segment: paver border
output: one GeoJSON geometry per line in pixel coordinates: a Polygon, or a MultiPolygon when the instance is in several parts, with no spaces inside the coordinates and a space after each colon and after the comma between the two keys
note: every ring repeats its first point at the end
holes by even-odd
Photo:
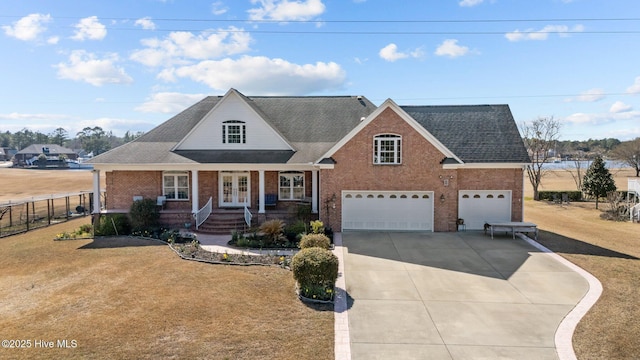
{"type": "Polygon", "coordinates": [[[557,353],[560,360],[577,360],[572,342],[573,335],[578,323],[598,300],[602,293],[603,289],[602,285],[598,279],[590,273],[557,254],[536,241],[521,233],[517,233],[519,237],[530,244],[562,264],[566,266],[580,275],[588,282],[589,288],[586,294],[564,318],[558,326],[554,339],[557,353]]]}
{"type": "Polygon", "coordinates": [[[333,239],[334,245],[333,253],[339,259],[338,272],[338,276],[335,287],[334,300],[334,330],[335,334],[334,355],[336,360],[351,360],[350,331],[349,333],[348,309],[345,277],[344,270],[344,252],[341,233],[336,232],[333,239]]]}

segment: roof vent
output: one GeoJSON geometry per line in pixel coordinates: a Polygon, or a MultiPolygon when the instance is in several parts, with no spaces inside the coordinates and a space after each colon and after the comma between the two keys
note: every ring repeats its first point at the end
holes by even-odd
{"type": "Polygon", "coordinates": [[[357,100],[362,100],[362,96],[360,95],[358,95],[357,98],[357,100]]]}
{"type": "Polygon", "coordinates": [[[360,121],[364,121],[365,119],[365,117],[361,117],[360,121]]]}

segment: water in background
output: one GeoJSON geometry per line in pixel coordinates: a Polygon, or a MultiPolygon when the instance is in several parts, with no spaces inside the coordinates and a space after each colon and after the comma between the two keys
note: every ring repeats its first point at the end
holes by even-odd
{"type": "MultiPolygon", "coordinates": [[[[576,169],[576,163],[570,159],[569,161],[565,161],[544,163],[542,167],[544,169],[576,169]]],[[[631,168],[623,162],[609,160],[605,160],[605,167],[608,169],[631,168]]],[[[580,161],[581,168],[586,170],[591,165],[592,161],[580,161]]]]}

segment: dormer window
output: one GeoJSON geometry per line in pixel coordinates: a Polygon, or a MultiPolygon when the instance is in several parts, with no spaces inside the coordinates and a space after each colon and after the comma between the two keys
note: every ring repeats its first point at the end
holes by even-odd
{"type": "Polygon", "coordinates": [[[245,122],[236,120],[223,121],[222,136],[222,140],[223,144],[246,144],[246,127],[245,122]]]}
{"type": "Polygon", "coordinates": [[[382,134],[374,136],[373,163],[376,164],[401,164],[401,136],[394,134],[382,134]]]}

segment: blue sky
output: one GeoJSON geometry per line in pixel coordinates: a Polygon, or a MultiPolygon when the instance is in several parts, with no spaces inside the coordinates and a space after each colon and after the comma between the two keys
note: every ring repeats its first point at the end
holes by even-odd
{"type": "Polygon", "coordinates": [[[99,126],[121,136],[126,131],[147,131],[207,95],[223,95],[231,86],[248,95],[364,95],[378,105],[389,97],[400,105],[509,104],[517,123],[552,116],[562,122],[561,140],[614,137],[626,141],[640,136],[640,3],[636,0],[405,0],[401,1],[365,0],[187,0],[33,1],[0,2],[0,69],[0,131],[16,132],[23,128],[48,133],[61,126],[72,136],[85,127],[99,126]]]}

